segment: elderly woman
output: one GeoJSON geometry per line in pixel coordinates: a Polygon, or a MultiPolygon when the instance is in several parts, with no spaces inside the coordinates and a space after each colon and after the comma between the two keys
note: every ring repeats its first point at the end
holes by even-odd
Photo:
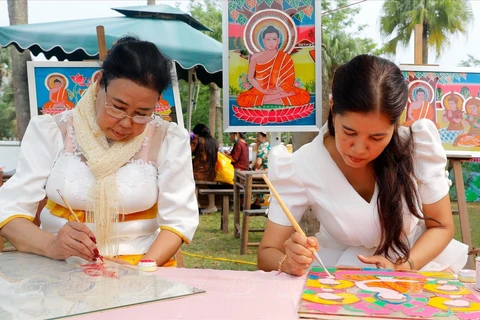
{"type": "Polygon", "coordinates": [[[74,110],[66,111],[56,116],[44,115],[32,119],[22,142],[22,151],[16,173],[0,190],[0,235],[10,241],[18,250],[37,254],[60,260],[74,255],[94,262],[101,254],[119,258],[135,265],[141,258],[155,260],[158,265],[164,265],[178,250],[183,242],[191,241],[198,223],[198,218],[188,134],[184,129],[154,116],[155,105],[170,80],[170,62],[159,51],[154,44],[131,37],[125,37],[117,41],[104,61],[100,72],[74,110]],[[32,223],[39,202],[48,196],[48,203],[41,213],[41,229],[32,223]],[[76,222],[56,190],[60,189],[82,223],[76,222]]]}

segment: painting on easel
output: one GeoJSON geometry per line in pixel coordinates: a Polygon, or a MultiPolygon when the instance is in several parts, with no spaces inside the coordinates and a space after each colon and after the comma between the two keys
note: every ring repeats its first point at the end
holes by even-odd
{"type": "Polygon", "coordinates": [[[402,122],[404,126],[409,126],[418,119],[427,118],[434,122],[439,131],[443,146],[449,156],[465,156],[465,158],[480,157],[480,69],[466,68],[459,68],[447,70],[429,66],[401,66],[402,71],[408,83],[409,91],[409,98],[402,122]]]}
{"type": "Polygon", "coordinates": [[[321,61],[314,45],[320,40],[320,30],[316,31],[316,25],[320,25],[320,13],[315,0],[231,0],[224,1],[223,20],[223,29],[226,30],[223,40],[224,50],[224,79],[224,103],[225,107],[224,120],[226,131],[259,131],[258,126],[262,126],[262,131],[318,131],[321,114],[316,112],[317,99],[316,92],[321,92],[318,67],[321,61]]]}
{"type": "MultiPolygon", "coordinates": [[[[96,73],[100,71],[100,62],[27,62],[29,90],[30,106],[31,117],[44,114],[54,115],[62,112],[66,110],[73,109],[91,84],[96,73]]],[[[171,72],[172,85],[166,88],[160,97],[155,108],[156,115],[161,117],[167,121],[175,122],[183,127],[183,119],[177,79],[175,68],[173,64],[171,72]]]]}
{"type": "Polygon", "coordinates": [[[480,302],[476,296],[450,273],[432,272],[390,272],[379,270],[374,271],[362,270],[333,270],[335,279],[328,279],[322,267],[313,267],[308,275],[306,285],[302,295],[298,313],[301,318],[336,319],[347,319],[353,316],[369,319],[376,318],[399,319],[422,318],[463,319],[480,319],[480,302]]]}

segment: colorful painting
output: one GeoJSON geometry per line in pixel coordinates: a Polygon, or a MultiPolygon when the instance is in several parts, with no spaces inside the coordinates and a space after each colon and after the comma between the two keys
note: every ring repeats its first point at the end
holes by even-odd
{"type": "Polygon", "coordinates": [[[449,156],[466,157],[464,158],[480,157],[480,69],[460,68],[453,70],[444,70],[432,67],[420,66],[402,66],[403,73],[408,82],[409,90],[409,98],[404,117],[403,125],[410,126],[415,120],[426,118],[434,122],[439,132],[443,145],[449,156]]]}
{"type": "Polygon", "coordinates": [[[378,269],[372,270],[332,270],[335,279],[328,279],[322,267],[313,267],[308,275],[306,285],[302,295],[298,313],[301,318],[335,319],[350,316],[366,318],[385,318],[389,319],[422,318],[463,319],[480,319],[480,300],[452,274],[439,272],[395,272],[378,269]]]}
{"type": "MultiPolygon", "coordinates": [[[[84,93],[92,83],[92,79],[99,70],[100,66],[99,62],[27,62],[30,100],[30,111],[32,117],[37,115],[46,114],[54,115],[62,112],[66,110],[73,109],[84,93]]],[[[156,114],[166,120],[175,122],[183,127],[183,119],[180,101],[175,68],[173,66],[171,72],[173,86],[169,86],[161,95],[155,109],[156,114]]]]}
{"type": "Polygon", "coordinates": [[[224,66],[224,91],[224,120],[226,131],[259,131],[261,126],[262,131],[318,131],[317,124],[321,123],[321,112],[316,112],[317,107],[321,102],[321,96],[317,101],[315,92],[320,92],[321,81],[315,81],[321,77],[317,74],[315,45],[317,41],[316,37],[315,26],[320,24],[320,17],[316,10],[314,0],[229,0],[224,7],[224,30],[229,30],[224,36],[225,59],[224,66]]]}

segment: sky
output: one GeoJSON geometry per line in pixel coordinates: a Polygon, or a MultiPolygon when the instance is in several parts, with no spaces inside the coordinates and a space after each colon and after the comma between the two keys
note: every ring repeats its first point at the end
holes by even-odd
{"type": "MultiPolygon", "coordinates": [[[[122,7],[140,5],[146,5],[147,0],[128,1],[122,0],[99,1],[95,0],[29,0],[29,23],[37,23],[68,20],[118,16],[122,15],[110,9],[114,7],[122,7]]],[[[463,60],[467,60],[467,53],[480,59],[480,43],[479,39],[480,31],[480,0],[471,0],[471,6],[474,13],[474,21],[470,26],[468,36],[456,35],[452,37],[450,46],[444,50],[439,58],[435,57],[435,52],[429,52],[429,64],[438,64],[442,67],[448,68],[455,67],[463,60]]],[[[359,25],[367,25],[361,35],[372,38],[376,43],[381,44],[383,40],[379,32],[379,20],[383,0],[368,0],[357,5],[361,9],[360,13],[355,19],[359,25]]],[[[408,64],[414,62],[413,43],[413,35],[411,43],[408,47],[398,49],[396,55],[388,57],[398,64],[408,64]]],[[[9,25],[7,0],[0,0],[0,27],[9,25]]],[[[183,10],[188,11],[188,0],[157,1],[156,4],[163,3],[174,6],[178,2],[183,10]]],[[[352,4],[359,0],[351,0],[352,4]]]]}

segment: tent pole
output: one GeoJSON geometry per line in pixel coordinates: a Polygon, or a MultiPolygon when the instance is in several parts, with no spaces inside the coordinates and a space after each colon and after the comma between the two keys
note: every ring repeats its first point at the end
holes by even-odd
{"type": "Polygon", "coordinates": [[[106,42],[105,31],[103,26],[97,26],[96,29],[97,34],[97,38],[99,53],[99,60],[102,61],[106,58],[107,52],[106,42]]]}
{"type": "Polygon", "coordinates": [[[193,85],[194,87],[193,78],[193,68],[192,68],[188,70],[188,92],[187,111],[187,131],[191,132],[192,122],[191,124],[193,99],[194,99],[193,94],[193,85]]]}

